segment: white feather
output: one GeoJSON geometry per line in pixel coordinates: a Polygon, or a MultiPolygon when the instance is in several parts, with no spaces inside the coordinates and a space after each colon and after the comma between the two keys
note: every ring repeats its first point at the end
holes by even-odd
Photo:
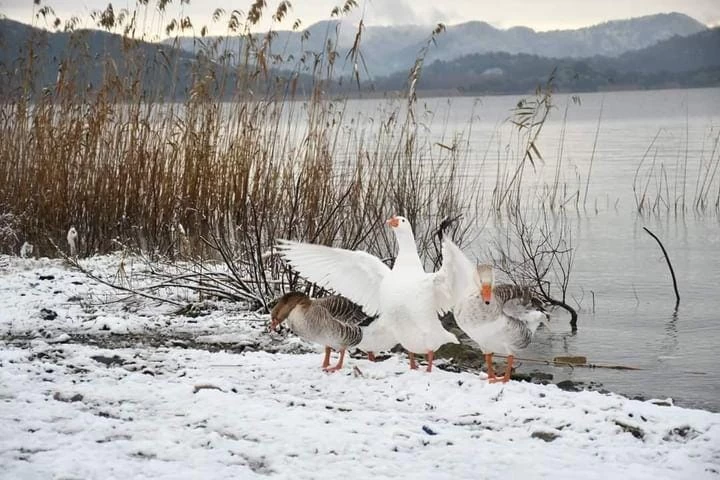
{"type": "Polygon", "coordinates": [[[366,314],[373,316],[380,313],[380,285],[391,270],[380,259],[363,251],[354,251],[314,244],[302,243],[285,240],[278,240],[277,248],[281,256],[306,279],[322,287],[348,298],[362,307],[366,314]]]}
{"type": "Polygon", "coordinates": [[[420,260],[411,227],[408,221],[402,217],[394,217],[395,223],[393,227],[398,245],[398,253],[392,271],[376,257],[362,251],[352,251],[324,246],[285,241],[280,241],[278,247],[281,255],[305,278],[317,284],[349,298],[363,307],[366,313],[371,315],[380,314],[373,330],[377,330],[378,335],[369,336],[359,348],[370,351],[381,343],[387,349],[394,343],[399,343],[410,352],[425,353],[435,350],[445,343],[458,343],[457,338],[442,327],[437,314],[453,307],[455,285],[460,283],[467,266],[456,262],[456,253],[450,246],[442,268],[436,273],[425,273],[420,260]],[[368,343],[375,344],[369,348],[368,343]]]}
{"type": "Polygon", "coordinates": [[[444,236],[442,246],[443,262],[440,269],[435,274],[434,280],[437,286],[436,290],[438,307],[440,313],[445,313],[454,309],[456,305],[469,295],[474,288],[473,276],[476,270],[475,266],[460,249],[449,237],[444,236]]]}

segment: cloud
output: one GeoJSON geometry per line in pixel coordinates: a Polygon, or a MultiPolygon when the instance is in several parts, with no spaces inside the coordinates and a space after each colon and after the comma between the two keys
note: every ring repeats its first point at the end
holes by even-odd
{"type": "Polygon", "coordinates": [[[368,24],[417,25],[426,25],[446,21],[448,17],[447,13],[439,8],[435,7],[431,2],[421,1],[393,0],[368,0],[365,9],[365,17],[368,24]]]}

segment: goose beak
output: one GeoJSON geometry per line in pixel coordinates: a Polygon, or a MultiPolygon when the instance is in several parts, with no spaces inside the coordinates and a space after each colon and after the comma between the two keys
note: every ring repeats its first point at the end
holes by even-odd
{"type": "Polygon", "coordinates": [[[388,225],[393,228],[397,228],[399,225],[399,219],[395,216],[392,217],[386,221],[387,225],[388,225]]]}
{"type": "Polygon", "coordinates": [[[276,318],[272,318],[271,321],[271,323],[269,329],[271,331],[276,331],[278,326],[281,322],[276,318]]]}
{"type": "Polygon", "coordinates": [[[484,302],[484,303],[489,305],[492,298],[492,285],[489,283],[483,283],[481,287],[481,295],[484,302]]]}

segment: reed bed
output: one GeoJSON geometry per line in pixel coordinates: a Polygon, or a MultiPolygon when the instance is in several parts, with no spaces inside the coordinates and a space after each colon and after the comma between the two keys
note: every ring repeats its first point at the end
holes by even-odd
{"type": "MultiPolygon", "coordinates": [[[[347,100],[331,98],[327,85],[338,80],[335,70],[338,57],[332,49],[314,54],[312,63],[299,61],[294,71],[274,69],[271,53],[272,33],[260,38],[249,31],[263,14],[281,20],[289,7],[283,1],[276,12],[266,12],[265,2],[254,2],[247,13],[215,11],[214,21],[227,24],[228,33],[241,39],[242,50],[232,60],[198,37],[199,48],[192,60],[177,54],[148,57],[146,45],[133,35],[140,18],[151,18],[168,32],[186,33],[193,28],[188,19],[162,17],[168,2],[146,4],[134,12],[107,10],[93,14],[101,28],[124,36],[120,56],[102,58],[102,79],[90,90],[84,83],[87,72],[71,59],[82,59],[87,31],[72,32],[69,51],[53,84],[43,84],[36,65],[49,60],[40,33],[27,48],[28,56],[14,63],[26,75],[5,88],[0,126],[0,206],[15,233],[0,246],[10,254],[25,240],[35,244],[37,254],[54,254],[50,240],[61,246],[69,226],[75,226],[81,237],[81,255],[111,251],[120,243],[163,255],[208,255],[207,239],[214,237],[239,246],[248,263],[259,260],[278,237],[364,248],[388,256],[392,244],[381,220],[400,211],[418,226],[421,247],[432,249],[434,229],[442,217],[464,213],[470,222],[475,217],[479,190],[470,175],[462,175],[460,149],[437,147],[424,139],[416,117],[416,100],[390,101],[384,117],[371,119],[376,128],[369,128],[358,118],[346,118],[347,100]],[[187,85],[177,73],[191,67],[191,82],[187,85]]],[[[350,1],[332,14],[341,15],[356,5],[350,1]]],[[[41,7],[43,17],[54,15],[50,7],[41,7]]],[[[328,45],[333,45],[335,32],[328,32],[328,45]]]]}
{"type": "MultiPolygon", "coordinates": [[[[418,100],[416,89],[427,51],[445,28],[440,24],[429,36],[409,74],[406,90],[381,102],[377,112],[368,116],[353,112],[347,98],[335,98],[332,87],[342,81],[362,85],[362,22],[358,25],[352,50],[341,56],[335,49],[340,31],[329,28],[323,41],[326,49],[293,59],[274,43],[274,31],[261,35],[250,33],[263,16],[279,24],[290,12],[290,3],[283,2],[271,13],[263,0],[251,1],[247,12],[215,10],[211,21],[226,28],[225,37],[212,41],[182,13],[182,1],[175,17],[168,11],[169,1],[139,2],[136,11],[107,9],[92,13],[98,27],[123,39],[109,55],[90,56],[93,32],[76,29],[77,19],[61,22],[47,5],[38,7],[37,19],[55,29],[68,31],[67,51],[57,65],[56,78],[41,67],[56,62],[41,30],[28,39],[21,58],[0,67],[0,102],[0,251],[16,254],[22,242],[34,243],[37,255],[55,255],[71,225],[80,233],[80,256],[129,248],[173,266],[159,276],[159,285],[186,287],[202,295],[223,293],[225,298],[244,299],[265,310],[281,284],[295,287],[297,279],[272,252],[278,237],[364,249],[385,259],[393,256],[394,241],[383,220],[399,212],[413,223],[420,251],[428,266],[436,265],[441,255],[435,231],[442,219],[461,217],[451,235],[461,245],[472,242],[492,217],[513,226],[493,254],[508,277],[534,285],[550,300],[574,313],[566,300],[574,252],[565,216],[567,208],[579,209],[587,200],[588,173],[581,203],[583,179],[577,174],[577,187],[561,182],[562,148],[552,180],[539,183],[533,176],[542,156],[537,143],[552,108],[552,77],[508,115],[515,128],[507,144],[497,147],[497,162],[489,162],[490,151],[480,156],[469,147],[474,128],[470,118],[464,131],[429,137],[427,124],[438,121],[418,100]],[[194,35],[195,51],[191,55],[172,48],[159,49],[144,42],[160,35],[194,35]],[[205,265],[206,259],[223,260],[230,270],[220,274],[205,265]],[[497,165],[493,175],[478,174],[489,164],[497,165]]],[[[339,18],[358,6],[356,1],[348,0],[330,13],[339,18]]]]}
{"type": "Polygon", "coordinates": [[[683,139],[674,138],[664,131],[659,130],[650,144],[638,165],[633,180],[633,190],[636,211],[639,215],[661,217],[667,216],[682,217],[688,213],[697,215],[720,214],[720,134],[715,128],[709,128],[705,132],[700,150],[690,156],[687,136],[683,139]],[[675,147],[675,160],[669,164],[662,160],[662,153],[666,157],[673,152],[667,147],[668,142],[675,147]],[[663,139],[666,145],[660,144],[663,139]]]}

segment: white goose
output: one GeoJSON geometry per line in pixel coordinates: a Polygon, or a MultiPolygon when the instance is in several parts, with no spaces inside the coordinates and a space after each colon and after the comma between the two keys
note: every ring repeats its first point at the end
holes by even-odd
{"type": "Polygon", "coordinates": [[[394,230],[398,245],[398,252],[393,268],[389,268],[378,258],[363,251],[355,251],[319,245],[280,240],[278,247],[283,257],[305,278],[323,287],[331,289],[359,304],[368,315],[379,315],[377,328],[386,330],[389,334],[388,338],[401,344],[409,353],[411,370],[418,368],[413,354],[422,353],[427,355],[427,371],[431,371],[435,350],[445,343],[459,343],[455,336],[443,328],[438,318],[438,313],[450,310],[456,278],[453,252],[448,252],[440,270],[434,273],[426,273],[419,258],[411,226],[405,217],[394,216],[386,222],[394,230]]]}
{"type": "Polygon", "coordinates": [[[475,266],[450,239],[445,239],[443,243],[443,252],[450,252],[455,259],[456,269],[460,273],[459,288],[453,292],[455,308],[454,315],[458,326],[473,340],[477,343],[485,355],[489,383],[509,381],[515,353],[528,346],[536,330],[541,323],[547,324],[550,316],[542,309],[542,302],[533,295],[530,288],[509,284],[495,284],[493,265],[482,264],[475,266]],[[497,379],[493,368],[492,357],[495,352],[507,356],[507,365],[503,378],[497,379]]]}
{"type": "Polygon", "coordinates": [[[325,346],[325,354],[322,368],[329,373],[342,369],[346,349],[358,345],[363,337],[361,325],[371,319],[359,307],[343,297],[335,296],[313,299],[300,292],[289,292],[280,298],[271,311],[271,329],[275,331],[281,323],[286,321],[289,328],[297,335],[307,341],[325,346]],[[330,368],[330,355],[332,349],[340,352],[339,362],[334,366],[330,368]]]}
{"type": "Polygon", "coordinates": [[[355,346],[360,350],[367,353],[369,360],[374,362],[376,353],[390,350],[399,343],[387,322],[381,322],[380,318],[376,318],[373,322],[362,328],[362,340],[355,346]]]}

